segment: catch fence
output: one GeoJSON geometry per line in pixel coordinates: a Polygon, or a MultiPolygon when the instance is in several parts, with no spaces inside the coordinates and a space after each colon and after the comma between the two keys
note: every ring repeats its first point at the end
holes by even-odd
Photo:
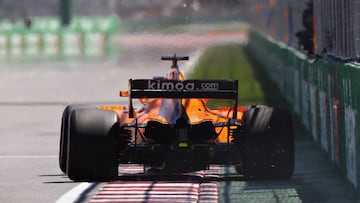
{"type": "Polygon", "coordinates": [[[306,17],[311,18],[313,27],[313,40],[312,50],[314,54],[334,58],[341,61],[360,61],[360,0],[340,0],[342,1],[332,0],[301,1],[295,0],[255,0],[248,3],[245,12],[248,20],[251,24],[276,40],[281,41],[292,47],[299,49],[306,53],[307,51],[302,44],[299,44],[299,32],[308,30],[304,27],[306,17]],[[306,16],[312,13],[311,17],[306,16]]]}

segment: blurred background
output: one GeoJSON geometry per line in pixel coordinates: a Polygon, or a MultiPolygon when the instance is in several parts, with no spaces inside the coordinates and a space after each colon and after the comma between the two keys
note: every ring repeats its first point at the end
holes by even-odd
{"type": "MultiPolygon", "coordinates": [[[[176,0],[169,1],[163,0],[28,0],[14,1],[10,0],[0,0],[0,60],[38,59],[82,57],[90,58],[108,56],[114,53],[114,49],[110,48],[111,38],[118,33],[141,31],[146,32],[163,31],[165,27],[195,23],[202,24],[217,22],[246,22],[266,33],[273,38],[310,54],[331,56],[343,60],[358,60],[360,53],[360,17],[360,3],[356,0],[335,1],[327,0],[314,1],[278,0],[176,0]]],[[[182,31],[176,28],[174,32],[182,31]]],[[[196,30],[196,26],[190,29],[196,30]]]]}
{"type": "Polygon", "coordinates": [[[219,1],[210,1],[176,0],[172,1],[156,0],[135,1],[112,0],[24,0],[18,1],[0,0],[0,61],[30,61],[54,59],[85,58],[90,59],[107,57],[116,55],[111,39],[120,33],[133,32],[149,32],[160,31],[181,24],[189,24],[195,21],[203,23],[217,21],[238,17],[237,22],[243,2],[239,0],[225,2],[219,1]]]}
{"type": "MultiPolygon", "coordinates": [[[[287,182],[289,188],[295,188],[301,197],[309,202],[321,202],[328,197],[335,202],[350,202],[340,198],[354,198],[346,193],[338,194],[340,184],[327,182],[340,175],[359,192],[360,150],[359,128],[360,96],[359,70],[360,50],[360,0],[159,0],[0,0],[0,144],[0,180],[1,202],[29,202],[52,202],[71,188],[73,184],[65,184],[58,167],[58,150],[61,116],[65,105],[72,103],[127,105],[127,98],[119,98],[119,90],[127,90],[129,78],[148,78],[154,76],[163,76],[168,71],[170,64],[160,61],[161,55],[190,55],[190,61],[179,64],[182,69],[189,77],[219,79],[239,79],[239,100],[241,104],[261,104],[283,106],[291,110],[295,116],[297,143],[304,138],[315,142],[335,168],[330,175],[322,170],[332,170],[331,166],[315,165],[311,153],[306,159],[312,163],[298,161],[295,182],[287,182]],[[49,191],[49,195],[40,195],[45,191],[49,191]]],[[[312,150],[301,150],[301,155],[312,150]]]]}

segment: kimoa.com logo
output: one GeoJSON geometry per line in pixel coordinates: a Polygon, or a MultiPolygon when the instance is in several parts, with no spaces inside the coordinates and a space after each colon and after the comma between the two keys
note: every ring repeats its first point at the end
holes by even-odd
{"type": "Polygon", "coordinates": [[[196,83],[192,81],[174,81],[158,80],[156,81],[152,80],[148,80],[147,89],[152,90],[174,90],[178,91],[187,90],[191,91],[192,90],[218,90],[219,88],[219,83],[215,82],[196,82],[196,83]]]}

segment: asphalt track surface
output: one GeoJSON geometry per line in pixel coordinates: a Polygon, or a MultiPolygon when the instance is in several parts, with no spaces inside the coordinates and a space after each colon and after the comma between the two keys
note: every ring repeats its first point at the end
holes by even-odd
{"type": "MultiPolygon", "coordinates": [[[[333,165],[327,160],[326,155],[309,140],[296,140],[296,166],[294,175],[290,180],[272,181],[256,181],[246,182],[241,176],[237,175],[232,167],[212,166],[210,171],[200,171],[192,174],[172,175],[155,175],[143,174],[142,166],[120,166],[122,174],[118,180],[108,183],[80,183],[69,180],[58,168],[58,151],[61,115],[65,105],[70,103],[107,104],[126,104],[126,100],[121,100],[118,96],[119,89],[127,89],[127,79],[132,78],[146,78],[156,75],[165,75],[169,64],[159,61],[161,55],[174,53],[174,49],[169,49],[168,45],[155,48],[151,44],[146,48],[130,48],[115,62],[93,63],[54,63],[32,64],[9,64],[0,66],[0,202],[29,202],[40,203],[61,201],[68,202],[113,202],[117,199],[124,201],[134,200],[140,202],[159,202],[157,198],[161,198],[166,202],[173,202],[183,200],[187,202],[356,202],[355,196],[348,184],[341,178],[333,165]]],[[[196,55],[199,47],[208,46],[207,42],[195,47],[187,46],[176,49],[176,53],[196,55]]]]}

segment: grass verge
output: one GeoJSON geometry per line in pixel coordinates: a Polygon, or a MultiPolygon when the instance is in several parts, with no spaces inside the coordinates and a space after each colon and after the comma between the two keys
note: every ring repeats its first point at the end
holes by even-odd
{"type": "MultiPolygon", "coordinates": [[[[290,108],[290,106],[280,94],[279,90],[271,80],[267,76],[265,72],[250,55],[246,52],[246,48],[239,45],[222,45],[209,48],[204,53],[199,59],[198,63],[188,77],[192,79],[225,79],[238,80],[239,88],[238,86],[239,96],[239,105],[263,104],[274,107],[290,108]]],[[[293,116],[294,120],[294,131],[297,139],[308,139],[310,138],[309,134],[301,124],[300,120],[297,116],[293,116]]],[[[222,101],[215,101],[208,104],[209,107],[215,107],[219,106],[228,105],[230,104],[222,101]]]]}
{"type": "MultiPolygon", "coordinates": [[[[239,45],[223,45],[212,47],[206,50],[200,58],[193,70],[188,77],[191,79],[219,79],[238,80],[239,102],[240,105],[260,104],[265,104],[265,99],[263,90],[260,84],[256,78],[251,65],[247,58],[243,47],[239,45]]],[[[228,104],[222,101],[220,102],[215,102],[209,103],[209,106],[214,107],[228,104]]]]}

